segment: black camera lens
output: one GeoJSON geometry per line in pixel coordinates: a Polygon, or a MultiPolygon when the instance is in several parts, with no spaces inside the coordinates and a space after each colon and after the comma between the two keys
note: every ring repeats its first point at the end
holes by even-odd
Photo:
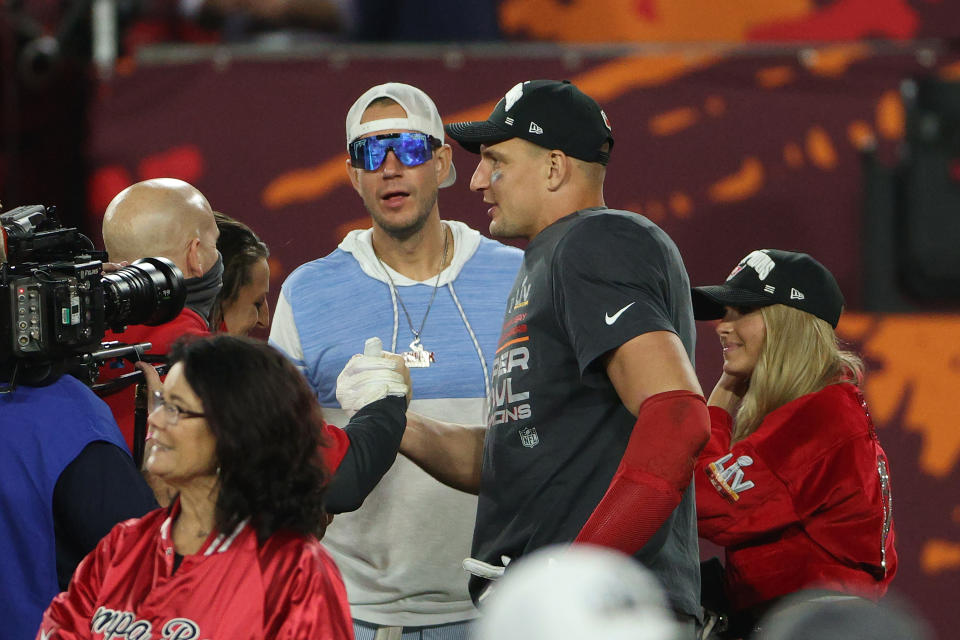
{"type": "Polygon", "coordinates": [[[106,324],[112,327],[122,325],[158,325],[171,321],[182,311],[186,297],[186,289],[181,271],[170,260],[160,257],[148,257],[136,261],[129,265],[111,273],[104,274],[101,281],[104,289],[104,307],[106,324]]]}

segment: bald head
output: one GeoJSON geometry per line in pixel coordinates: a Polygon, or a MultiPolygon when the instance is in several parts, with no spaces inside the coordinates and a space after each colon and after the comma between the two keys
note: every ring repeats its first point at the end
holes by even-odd
{"type": "Polygon", "coordinates": [[[149,256],[161,256],[172,260],[188,278],[200,276],[216,262],[217,227],[210,204],[198,190],[184,181],[168,178],[160,178],[137,183],[125,189],[110,202],[104,215],[102,231],[105,247],[112,261],[130,261],[149,256]]]}

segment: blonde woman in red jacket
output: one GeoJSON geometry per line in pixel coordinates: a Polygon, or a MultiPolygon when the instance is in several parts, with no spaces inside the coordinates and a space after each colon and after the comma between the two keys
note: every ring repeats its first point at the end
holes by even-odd
{"type": "Polygon", "coordinates": [[[699,535],[726,548],[724,591],[734,617],[734,638],[749,632],[759,617],[782,596],[808,588],[874,599],[883,595],[896,570],[889,464],[879,443],[861,391],[862,363],[855,354],[839,349],[835,331],[845,301],[831,272],[807,254],[775,250],[758,250],[742,259],[722,285],[693,288],[694,313],[698,320],[720,319],[716,329],[724,354],[723,372],[708,401],[712,431],[710,441],[700,455],[695,472],[699,535]]]}

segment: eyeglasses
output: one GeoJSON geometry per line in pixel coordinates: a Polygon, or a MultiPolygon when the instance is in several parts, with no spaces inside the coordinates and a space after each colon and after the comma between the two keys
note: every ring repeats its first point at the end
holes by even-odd
{"type": "Polygon", "coordinates": [[[356,139],[348,145],[351,162],[354,167],[370,171],[377,170],[382,164],[391,148],[404,166],[411,167],[420,165],[432,158],[432,150],[442,145],[438,140],[426,134],[413,132],[401,132],[356,139]]]}
{"type": "Polygon", "coordinates": [[[152,392],[151,396],[152,402],[149,411],[151,413],[157,409],[163,409],[163,415],[168,426],[172,426],[176,425],[181,417],[188,418],[205,417],[204,413],[191,411],[183,409],[171,403],[166,402],[160,390],[152,392]]]}

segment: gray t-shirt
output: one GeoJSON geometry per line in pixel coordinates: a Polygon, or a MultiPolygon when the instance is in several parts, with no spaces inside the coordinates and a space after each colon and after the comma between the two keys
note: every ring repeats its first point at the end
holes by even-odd
{"type": "MultiPolygon", "coordinates": [[[[692,362],[695,338],[688,277],[676,246],[658,226],[634,213],[598,208],[576,212],[547,227],[530,242],[508,303],[492,376],[492,397],[484,453],[473,557],[499,566],[502,555],[515,559],[547,544],[572,542],[606,491],[622,457],[636,419],[623,405],[605,371],[603,356],[641,333],[666,330],[678,334],[692,362]]],[[[694,491],[692,481],[678,508],[635,557],[659,576],[676,610],[698,615],[700,582],[694,491]]],[[[476,577],[469,584],[475,601],[486,584],[476,577]]]]}

